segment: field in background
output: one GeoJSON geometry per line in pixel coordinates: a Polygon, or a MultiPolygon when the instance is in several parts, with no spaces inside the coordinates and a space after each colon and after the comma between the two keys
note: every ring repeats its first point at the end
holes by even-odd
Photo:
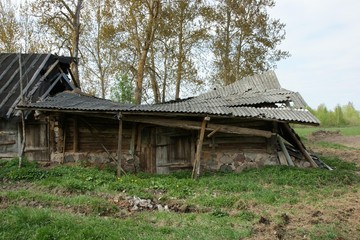
{"type": "Polygon", "coordinates": [[[323,131],[331,131],[335,132],[336,131],[340,131],[341,134],[345,136],[360,136],[360,126],[351,126],[347,127],[325,127],[327,128],[321,127],[295,127],[295,130],[298,135],[303,139],[307,139],[309,135],[310,135],[314,132],[322,130],[323,131]]]}
{"type": "MultiPolygon", "coordinates": [[[[162,175],[130,174],[117,179],[113,170],[105,166],[87,166],[83,165],[40,167],[33,163],[26,163],[24,168],[18,169],[16,160],[10,162],[0,161],[0,239],[357,239],[360,234],[360,167],[358,159],[360,149],[336,143],[324,141],[327,137],[311,137],[311,132],[321,130],[317,128],[295,128],[297,132],[311,149],[321,153],[321,159],[336,170],[331,171],[316,169],[302,169],[280,166],[250,169],[238,174],[232,173],[215,173],[203,175],[197,182],[190,179],[190,172],[181,172],[166,176],[162,175]],[[135,201],[140,202],[135,208],[135,201]]],[[[335,135],[339,138],[360,138],[360,127],[340,128],[341,135],[335,135]]]]}

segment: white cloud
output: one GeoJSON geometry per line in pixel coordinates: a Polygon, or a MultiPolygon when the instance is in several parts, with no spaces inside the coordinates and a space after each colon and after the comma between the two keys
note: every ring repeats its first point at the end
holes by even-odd
{"type": "Polygon", "coordinates": [[[281,49],[288,50],[292,54],[291,58],[281,61],[278,65],[276,72],[283,87],[295,91],[299,91],[311,107],[315,107],[324,102],[329,108],[333,108],[337,104],[343,105],[350,101],[353,102],[356,108],[360,110],[360,99],[359,95],[360,89],[360,63],[359,59],[360,55],[360,15],[357,13],[360,8],[360,1],[356,0],[348,0],[344,1],[334,0],[328,1],[324,0],[312,1],[308,0],[296,1],[278,0],[276,6],[270,13],[272,17],[281,19],[286,25],[287,34],[286,39],[282,44],[281,49]]]}

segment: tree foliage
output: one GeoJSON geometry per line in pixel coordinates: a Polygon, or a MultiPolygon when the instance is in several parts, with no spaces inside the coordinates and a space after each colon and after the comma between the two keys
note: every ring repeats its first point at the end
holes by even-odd
{"type": "Polygon", "coordinates": [[[118,61],[120,57],[121,47],[121,39],[118,34],[121,30],[119,23],[119,15],[116,9],[116,0],[88,0],[84,6],[83,21],[84,30],[82,36],[82,59],[84,63],[83,66],[83,81],[88,82],[84,87],[85,90],[90,91],[100,85],[100,91],[99,95],[103,98],[105,98],[110,89],[111,81],[115,79],[118,68],[120,68],[118,61]]]}
{"type": "Polygon", "coordinates": [[[49,39],[51,43],[55,45],[60,49],[69,51],[68,52],[73,59],[70,67],[74,77],[74,84],[78,87],[80,87],[80,81],[78,61],[79,56],[80,28],[81,9],[83,8],[83,0],[37,0],[32,3],[32,11],[39,19],[39,25],[50,35],[49,39]]]}
{"type": "Polygon", "coordinates": [[[213,7],[213,14],[211,15],[215,28],[215,32],[212,45],[215,57],[215,62],[216,72],[215,77],[226,85],[247,76],[258,72],[262,72],[276,67],[276,62],[289,56],[288,52],[280,50],[277,48],[285,37],[284,24],[277,19],[271,19],[266,10],[275,6],[275,1],[271,0],[218,0],[213,7]]]}
{"type": "Polygon", "coordinates": [[[134,103],[134,99],[133,95],[134,89],[131,81],[127,75],[123,74],[120,74],[116,75],[115,83],[113,87],[111,87],[111,100],[122,103],[134,103]]]}
{"type": "Polygon", "coordinates": [[[356,126],[360,125],[360,115],[359,111],[356,110],[353,104],[354,103],[349,102],[349,103],[343,106],[338,105],[333,109],[335,110],[328,110],[328,108],[324,105],[326,104],[320,104],[317,108],[316,110],[309,108],[309,111],[315,115],[320,121],[321,122],[321,126],[326,127],[333,127],[352,126],[356,126]]]}
{"type": "Polygon", "coordinates": [[[20,40],[20,25],[16,18],[15,6],[11,5],[10,1],[2,0],[0,2],[0,26],[1,24],[0,33],[0,51],[5,52],[16,52],[20,47],[19,38],[20,40]]]}
{"type": "Polygon", "coordinates": [[[126,75],[129,82],[133,85],[135,102],[139,104],[143,102],[162,102],[196,94],[203,88],[209,87],[210,79],[215,79],[218,84],[228,84],[249,75],[275,68],[278,61],[289,56],[288,52],[280,50],[279,46],[285,37],[284,24],[277,19],[270,18],[267,10],[274,6],[274,0],[180,0],[174,1],[164,0],[29,0],[32,10],[25,4],[21,14],[17,13],[9,1],[1,0],[0,21],[4,27],[0,31],[0,50],[15,51],[14,39],[21,38],[26,51],[52,52],[62,55],[69,55],[77,59],[71,66],[76,85],[86,91],[105,98],[111,96],[111,86],[118,84],[119,76],[126,75]],[[10,10],[4,11],[4,7],[10,10]]]}

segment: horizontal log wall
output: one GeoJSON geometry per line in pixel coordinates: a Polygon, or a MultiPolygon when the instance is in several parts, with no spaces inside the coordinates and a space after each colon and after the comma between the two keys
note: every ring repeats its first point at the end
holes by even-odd
{"type": "MultiPolygon", "coordinates": [[[[118,120],[83,116],[72,115],[66,114],[68,115],[52,116],[53,124],[49,124],[53,127],[50,133],[51,138],[50,140],[52,152],[51,157],[52,161],[59,162],[73,162],[85,160],[91,162],[101,163],[108,162],[114,162],[117,158],[117,148],[119,125],[118,120]],[[65,154],[63,149],[65,144],[65,154]]],[[[124,169],[128,165],[132,165],[128,168],[134,169],[134,155],[130,153],[130,144],[132,136],[132,125],[124,123],[122,133],[123,141],[122,148],[124,169]]]]}
{"type": "MultiPolygon", "coordinates": [[[[66,152],[103,152],[104,150],[103,145],[110,152],[117,152],[118,128],[118,121],[109,119],[82,117],[72,117],[66,119],[65,125],[66,133],[66,148],[66,152]],[[77,150],[74,146],[76,140],[77,138],[77,150]],[[78,136],[75,138],[76,134],[78,136]]],[[[131,126],[124,124],[123,127],[123,149],[129,150],[130,145],[131,133],[131,126]]]]}
{"type": "Polygon", "coordinates": [[[18,157],[18,123],[4,120],[0,120],[0,158],[13,158],[18,157]]]}

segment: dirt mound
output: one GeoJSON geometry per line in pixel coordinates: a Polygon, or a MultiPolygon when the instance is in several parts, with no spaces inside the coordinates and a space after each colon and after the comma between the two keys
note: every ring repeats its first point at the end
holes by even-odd
{"type": "Polygon", "coordinates": [[[333,131],[321,130],[317,130],[319,131],[314,131],[311,135],[316,138],[319,138],[333,136],[340,136],[342,135],[340,131],[340,130],[333,131]]]}

